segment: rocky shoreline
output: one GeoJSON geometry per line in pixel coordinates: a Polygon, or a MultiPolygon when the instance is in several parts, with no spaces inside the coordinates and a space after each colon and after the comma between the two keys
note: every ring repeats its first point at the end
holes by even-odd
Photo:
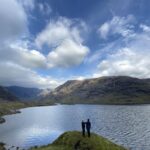
{"type": "MultiPolygon", "coordinates": [[[[21,111],[17,110],[10,110],[9,113],[5,114],[7,115],[16,114],[17,113],[21,113],[21,111]]],[[[0,117],[0,124],[7,122],[6,121],[4,118],[0,117]]]]}
{"type": "Polygon", "coordinates": [[[0,118],[0,124],[5,123],[6,122],[4,118],[0,118]]]}

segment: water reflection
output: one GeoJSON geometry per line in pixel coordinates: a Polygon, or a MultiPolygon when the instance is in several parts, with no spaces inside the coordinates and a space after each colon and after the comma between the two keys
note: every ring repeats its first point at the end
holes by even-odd
{"type": "Polygon", "coordinates": [[[59,135],[65,131],[72,130],[80,130],[80,124],[81,120],[85,120],[89,117],[92,123],[92,130],[97,133],[104,136],[117,143],[129,147],[134,150],[139,149],[149,150],[150,144],[150,125],[149,127],[150,121],[150,105],[136,106],[116,106],[94,105],[59,105],[57,106],[39,107],[23,109],[21,114],[10,115],[5,117],[6,119],[6,123],[0,125],[0,141],[7,143],[9,145],[19,146],[25,148],[27,148],[36,145],[44,145],[49,143],[55,140],[59,135]]]}

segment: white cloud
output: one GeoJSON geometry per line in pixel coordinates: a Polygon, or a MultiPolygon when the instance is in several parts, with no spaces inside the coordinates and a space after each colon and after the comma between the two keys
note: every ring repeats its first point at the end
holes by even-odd
{"type": "Polygon", "coordinates": [[[38,35],[35,41],[38,47],[40,47],[44,45],[45,44],[46,44],[51,47],[55,47],[60,45],[64,40],[69,38],[70,39],[77,41],[75,42],[80,42],[81,41],[80,32],[78,28],[74,26],[75,27],[70,27],[75,23],[70,20],[66,18],[60,17],[59,16],[58,20],[56,20],[50,21],[50,22],[44,30],[40,33],[38,35]]]}
{"type": "Polygon", "coordinates": [[[108,55],[113,53],[115,51],[121,47],[118,43],[122,42],[119,40],[115,41],[114,41],[108,44],[109,43],[103,44],[103,45],[101,49],[96,51],[90,55],[85,59],[85,63],[91,64],[92,63],[98,62],[108,55]]]}
{"type": "Polygon", "coordinates": [[[23,8],[17,1],[18,0],[0,0],[0,42],[7,40],[7,41],[13,38],[15,38],[22,34],[25,30],[27,25],[27,18],[23,8]]]}
{"type": "Polygon", "coordinates": [[[82,28],[85,28],[85,24],[82,22],[81,21],[77,23],[75,20],[70,20],[66,18],[60,17],[59,19],[54,21],[50,22],[47,26],[37,37],[35,41],[38,47],[41,47],[46,44],[47,45],[48,45],[50,49],[52,49],[53,50],[49,52],[48,57],[48,66],[51,67],[71,67],[71,66],[80,64],[84,59],[88,53],[89,51],[88,47],[87,47],[82,44],[83,40],[81,36],[82,30],[85,30],[82,28]]]}
{"type": "Polygon", "coordinates": [[[46,3],[38,3],[38,7],[40,11],[43,15],[49,15],[52,11],[52,7],[51,9],[50,5],[45,2],[46,3]]]}
{"type": "Polygon", "coordinates": [[[140,24],[140,28],[145,32],[150,32],[150,27],[144,24],[140,24]]]}
{"type": "Polygon", "coordinates": [[[53,77],[47,76],[42,76],[37,73],[34,69],[40,69],[38,68],[45,69],[47,68],[46,57],[36,50],[31,50],[15,45],[11,45],[9,46],[1,47],[0,50],[0,71],[1,69],[0,78],[0,85],[6,85],[4,86],[14,85],[26,87],[30,87],[47,88],[54,88],[60,84],[62,82],[55,79],[51,78],[53,77]]]}
{"type": "Polygon", "coordinates": [[[150,78],[150,59],[149,61],[150,55],[150,34],[144,32],[136,34],[137,35],[131,38],[130,36],[128,43],[125,44],[125,46],[120,46],[122,47],[118,49],[112,54],[108,54],[108,56],[98,64],[97,72],[92,75],[95,77],[103,76],[120,75],[124,75],[142,78],[150,78]]]}
{"type": "Polygon", "coordinates": [[[90,79],[92,77],[88,74],[80,76],[74,76],[70,77],[70,80],[77,80],[81,81],[86,79],[90,79]]]}
{"type": "MultiPolygon", "coordinates": [[[[75,26],[71,20],[65,18],[61,18],[57,21],[52,23],[39,35],[41,39],[40,38],[39,42],[41,46],[46,43],[50,46],[54,47],[56,45],[55,49],[49,52],[47,56],[43,54],[39,50],[29,48],[30,46],[29,41],[19,40],[21,36],[26,33],[27,29],[27,16],[23,7],[29,7],[30,9],[34,9],[33,1],[20,1],[20,3],[16,0],[0,0],[0,18],[1,22],[0,27],[0,41],[1,45],[0,50],[0,68],[1,72],[0,77],[0,85],[15,85],[29,87],[49,88],[53,88],[61,84],[63,81],[55,79],[49,76],[42,76],[35,70],[42,69],[47,69],[47,67],[67,67],[72,65],[76,65],[81,63],[88,51],[88,48],[82,44],[82,39],[80,36],[80,25],[75,26]],[[55,59],[53,54],[57,55],[58,59],[55,59]],[[41,38],[43,36],[44,40],[42,42],[41,38]],[[49,32],[51,36],[49,38],[49,32]],[[57,22],[57,25],[54,24],[57,22]],[[58,46],[56,43],[59,43],[58,46]],[[53,40],[52,42],[49,41],[53,40]]],[[[81,27],[85,24],[81,23],[81,27]]],[[[46,5],[44,7],[48,8],[46,5]]]]}
{"type": "Polygon", "coordinates": [[[60,84],[61,82],[48,76],[47,77],[43,77],[39,75],[34,71],[30,69],[22,67],[22,66],[12,63],[9,62],[5,63],[0,62],[0,71],[1,69],[0,78],[0,85],[3,85],[7,86],[12,85],[16,85],[26,87],[31,87],[48,88],[54,88],[60,84]]]}
{"type": "Polygon", "coordinates": [[[67,39],[63,41],[60,46],[59,46],[53,51],[48,54],[48,61],[49,67],[68,67],[80,64],[84,59],[84,58],[87,54],[89,50],[87,47],[80,44],[76,44],[73,40],[67,39]]]}
{"type": "Polygon", "coordinates": [[[25,9],[29,10],[33,10],[35,7],[35,0],[18,0],[22,5],[25,9]]]}
{"type": "Polygon", "coordinates": [[[106,22],[99,27],[98,32],[100,34],[101,38],[106,39],[108,38],[106,37],[116,34],[118,34],[124,37],[129,36],[127,35],[131,35],[132,32],[133,34],[133,28],[134,26],[130,23],[132,23],[136,20],[135,19],[133,15],[128,15],[127,17],[123,17],[115,16],[112,18],[112,20],[106,22]]]}
{"type": "Polygon", "coordinates": [[[110,26],[108,22],[105,23],[99,28],[98,32],[100,32],[102,38],[106,39],[108,35],[110,30],[110,26]]]}
{"type": "Polygon", "coordinates": [[[1,45],[0,52],[0,62],[12,62],[20,65],[25,67],[32,68],[46,68],[46,57],[38,51],[36,50],[30,50],[13,44],[12,45],[4,46],[2,47],[1,45]]]}
{"type": "Polygon", "coordinates": [[[28,48],[28,42],[27,42],[23,40],[17,40],[20,39],[27,31],[27,16],[25,12],[24,7],[29,9],[33,9],[34,7],[34,1],[26,0],[22,1],[12,0],[0,0],[0,45],[1,43],[0,52],[0,71],[1,69],[0,78],[0,85],[4,85],[6,86],[11,85],[15,85],[27,87],[51,88],[58,86],[61,82],[49,76],[43,76],[39,75],[39,73],[35,71],[35,69],[44,68],[48,67],[47,66],[47,62],[46,58],[43,54],[36,50],[28,48]]]}

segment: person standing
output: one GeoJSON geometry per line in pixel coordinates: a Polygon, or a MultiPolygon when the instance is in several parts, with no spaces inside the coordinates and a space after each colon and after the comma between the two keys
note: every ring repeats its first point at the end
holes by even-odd
{"type": "Polygon", "coordinates": [[[91,134],[90,135],[91,123],[89,119],[88,119],[86,123],[86,128],[88,136],[89,138],[91,134]]]}
{"type": "Polygon", "coordinates": [[[82,136],[85,137],[85,124],[86,124],[82,119],[81,127],[82,125],[82,136]]]}

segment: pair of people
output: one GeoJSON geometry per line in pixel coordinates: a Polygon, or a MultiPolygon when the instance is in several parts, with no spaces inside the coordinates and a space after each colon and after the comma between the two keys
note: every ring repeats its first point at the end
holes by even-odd
{"type": "Polygon", "coordinates": [[[86,128],[88,136],[89,138],[90,136],[91,123],[89,119],[88,118],[87,122],[82,121],[81,125],[82,127],[82,134],[84,138],[85,136],[85,128],[86,128]]]}

